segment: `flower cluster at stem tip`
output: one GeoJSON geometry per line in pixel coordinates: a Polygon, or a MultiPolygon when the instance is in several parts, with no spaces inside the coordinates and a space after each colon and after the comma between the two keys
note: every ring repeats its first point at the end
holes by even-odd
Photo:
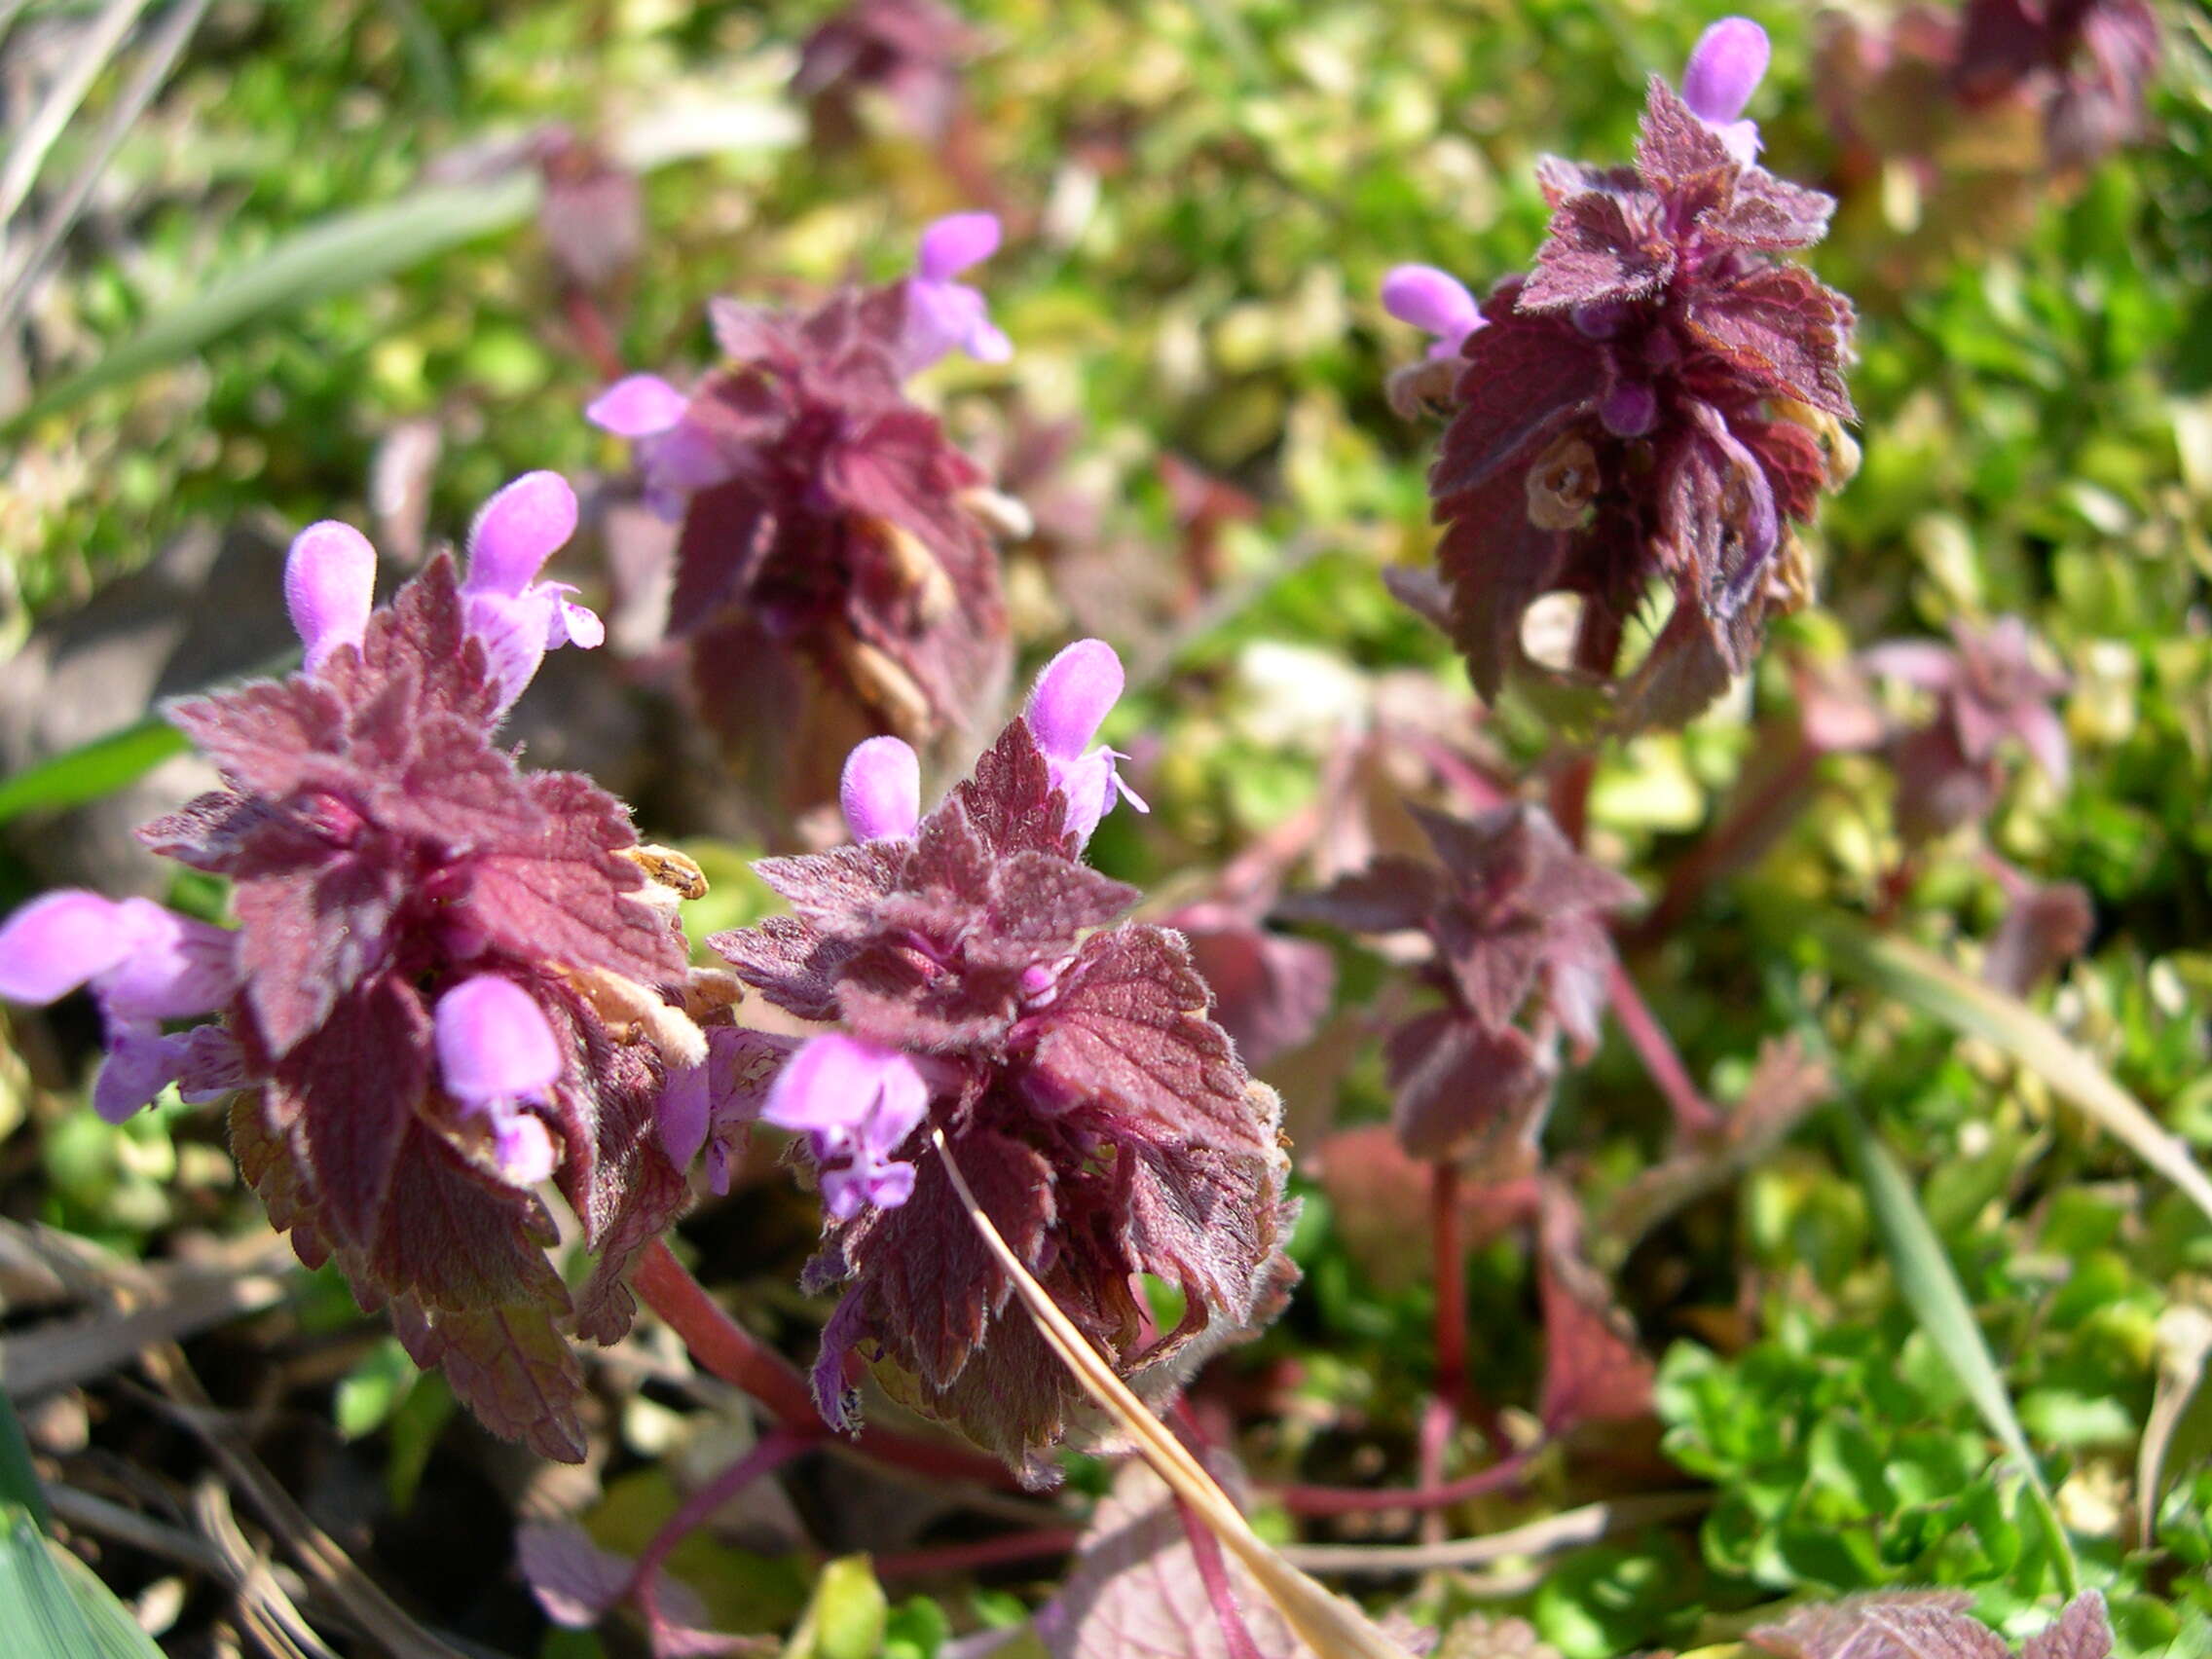
{"type": "MultiPolygon", "coordinates": [[[[882,1044],[837,1032],[813,1037],[797,1049],[772,1085],[759,1118],[767,1124],[806,1135],[821,1174],[824,1203],[834,1220],[849,1221],[865,1206],[895,1208],[912,1195],[914,1166],[891,1157],[925,1121],[934,1088],[923,1061],[882,1044]]],[[[1148,808],[1117,772],[1118,752],[1091,742],[1125,684],[1118,654],[1102,640],[1088,639],[1068,645],[1040,673],[1023,717],[1067,805],[1065,830],[1083,846],[1118,796],[1141,812],[1148,808]]],[[[839,801],[851,833],[859,843],[912,840],[920,826],[920,760],[913,749],[899,738],[881,735],[855,746],[843,768],[839,801]]],[[[1050,972],[1040,964],[1026,971],[1040,991],[1050,988],[1050,972]]]]}
{"type": "MultiPolygon", "coordinates": [[[[93,1089],[93,1107],[109,1122],[123,1122],[175,1082],[189,1103],[217,1100],[246,1082],[236,1039],[219,1026],[168,1033],[163,1025],[221,1012],[245,986],[236,933],[135,897],[115,901],[85,890],[65,890],[42,896],[0,925],[0,999],[40,1007],[88,986],[102,1015],[106,1056],[93,1089]]],[[[461,597],[467,633],[481,648],[494,693],[488,718],[496,720],[520,696],[549,649],[565,645],[594,647],[605,639],[601,620],[572,600],[573,586],[537,579],[543,565],[574,534],[578,502],[570,485],[556,473],[538,470],[513,481],[485,503],[472,527],[461,597]]],[[[448,1095],[490,1128],[499,1168],[520,1186],[543,1179],[554,1167],[554,1148],[542,1123],[520,1112],[523,1103],[542,1103],[562,1065],[554,1032],[535,1001],[504,977],[487,976],[459,981],[441,995],[434,1013],[435,1047],[448,1095]]],[[[325,520],[301,531],[288,551],[282,579],[287,611],[302,642],[304,675],[310,682],[330,673],[341,652],[360,653],[374,608],[377,555],[357,529],[325,520]]]]}
{"type": "MultiPolygon", "coordinates": [[[[1753,165],[1762,147],[1756,123],[1742,116],[1769,64],[1772,50],[1763,27],[1749,18],[1731,16],[1713,24],[1702,34],[1688,57],[1681,82],[1681,96],[1691,111],[1716,133],[1740,165],[1753,165]]],[[[1458,357],[1467,337],[1487,325],[1479,304],[1462,280],[1434,266],[1411,263],[1395,266],[1383,276],[1379,295],[1387,314],[1433,337],[1426,355],[1432,361],[1458,357]]]]}

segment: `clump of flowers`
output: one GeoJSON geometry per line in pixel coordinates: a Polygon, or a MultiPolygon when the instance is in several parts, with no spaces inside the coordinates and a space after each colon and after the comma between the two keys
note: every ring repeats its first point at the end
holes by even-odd
{"type": "MultiPolygon", "coordinates": [[[[905,378],[957,350],[993,361],[1012,352],[978,290],[956,278],[996,249],[1000,230],[991,214],[958,214],[930,226],[912,277],[879,289],[845,288],[803,315],[718,301],[712,321],[726,361],[684,391],[654,375],[634,375],[611,386],[586,412],[595,424],[633,441],[648,498],[682,525],[668,630],[689,644],[693,686],[703,711],[734,749],[756,759],[782,738],[773,773],[874,731],[923,745],[959,730],[1001,689],[1008,663],[1007,624],[994,534],[1019,513],[903,388],[905,378]]],[[[825,795],[832,779],[807,777],[794,785],[800,803],[825,795]]]]}
{"type": "MultiPolygon", "coordinates": [[[[1443,534],[1439,612],[1487,698],[1515,679],[1604,688],[1622,727],[1681,722],[1703,709],[1748,662],[1770,615],[1803,603],[1809,576],[1791,526],[1809,521],[1820,494],[1847,477],[1856,454],[1840,425],[1854,414],[1842,372],[1854,314],[1850,303],[1782,255],[1821,240],[1833,203],[1756,166],[1757,130],[1742,112],[1766,64],[1766,39],[1753,23],[1733,18],[1707,30],[1677,92],[1653,78],[1633,167],[1599,167],[1546,158],[1538,172],[1554,220],[1531,274],[1503,281],[1472,315],[1444,273],[1400,270],[1385,286],[1390,309],[1456,347],[1450,423],[1429,484],[1443,534]],[[1522,647],[1521,619],[1532,601],[1556,591],[1579,596],[1582,612],[1572,663],[1543,669],[1522,647]],[[1639,664],[1618,674],[1627,625],[1663,591],[1672,608],[1639,664]]],[[[1405,385],[1400,401],[1435,400],[1440,378],[1431,370],[1405,385]]]]}
{"type": "Polygon", "coordinates": [[[1074,1321],[1133,1381],[1169,1383],[1216,1343],[1267,1316],[1292,1275],[1280,1248],[1290,1218],[1274,1094],[1249,1077],[1227,1036],[1206,1014],[1208,992],[1175,933],[1121,919],[1138,895],[1083,863],[1082,849],[1102,813],[1128,792],[1094,733],[1123,687],[1120,661],[1100,641],[1070,645],[1042,675],[1027,708],[933,812],[919,812],[919,761],[903,743],[882,737],[853,751],[841,793],[856,844],[756,866],[794,912],[713,940],[742,980],[795,1016],[837,1026],[799,1047],[769,1088],[761,1117],[806,1136],[830,1220],[807,1284],[846,1288],[825,1333],[814,1387],[826,1417],[848,1425],[859,1409],[852,1367],[866,1359],[893,1397],[959,1426],[1040,1482],[1052,1474],[1043,1456],[1068,1432],[1085,1399],[1024,1315],[962,1208],[932,1136],[942,1141],[1002,1235],[1074,1321]],[[1180,1289],[1187,1309],[1174,1330],[1159,1331],[1135,1285],[1148,1272],[1180,1289]]]}
{"type": "Polygon", "coordinates": [[[439,1366],[488,1425],[556,1458],[581,1458],[580,1373],[564,1332],[611,1343],[630,1323],[626,1264],[682,1200],[682,1178],[658,1145],[655,1105],[670,1070],[704,1058],[704,1037],[674,1004],[689,973],[671,904],[656,902],[626,809],[580,775],[522,772],[493,732],[550,646],[597,642],[598,620],[537,571],[575,525],[575,498],[553,473],[520,478],[488,503],[472,532],[465,578],[441,555],[382,609],[371,608],[376,555],[359,534],[337,522],[313,526],[292,544],[285,595],[306,650],[301,673],[170,705],[166,714],[221,774],[222,787],[140,831],[154,851],[231,881],[235,930],[176,915],[146,901],[66,891],[36,900],[0,927],[0,996],[42,1004],[89,984],[105,1017],[108,1052],[93,1098],[117,1122],[175,1083],[189,1101],[236,1095],[229,1119],[238,1164],[308,1264],[336,1261],[365,1308],[383,1307],[417,1363],[439,1366]],[[550,1177],[583,1223],[598,1271],[573,1298],[545,1255],[555,1228],[535,1188],[550,1177]]]}
{"type": "Polygon", "coordinates": [[[1470,1158],[1499,1181],[1527,1173],[1557,1071],[1558,1043],[1563,1034],[1585,1059],[1597,1044],[1614,956],[1604,918],[1640,897],[1628,880],[1578,854],[1541,807],[1515,802],[1463,820],[1413,807],[1437,862],[1390,854],[1330,888],[1287,903],[1284,912],[1374,936],[1417,932],[1426,940],[1420,975],[1443,997],[1441,1006],[1419,1014],[1392,1033],[1386,1051],[1397,1134],[1408,1153],[1422,1158],[1470,1158]]]}

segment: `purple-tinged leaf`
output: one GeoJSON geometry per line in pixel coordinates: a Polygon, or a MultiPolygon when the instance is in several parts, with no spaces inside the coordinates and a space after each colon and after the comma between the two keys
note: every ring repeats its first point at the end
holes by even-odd
{"type": "Polygon", "coordinates": [[[1539,1417],[1555,1436],[1584,1422],[1636,1420],[1650,1415],[1655,1369],[1641,1351],[1626,1314],[1617,1306],[1611,1288],[1582,1255],[1580,1208],[1571,1196],[1555,1188],[1546,1192],[1538,1223],[1538,1280],[1545,1334],[1546,1358],[1539,1417]]]}
{"type": "Polygon", "coordinates": [[[2115,1642],[2103,1593],[2093,1589],[2081,1592],[2068,1603],[2052,1625],[2027,1640],[2021,1650],[2021,1659],[2110,1659],[2115,1642]]]}
{"type": "Polygon", "coordinates": [[[1132,1459],[1118,1473],[1111,1493],[1097,1504],[1063,1586],[1037,1615],[1034,1626],[1052,1659],[1310,1659],[1311,1649],[1300,1641],[1258,1583],[1233,1557],[1223,1561],[1233,1597],[1254,1646],[1243,1654],[1232,1649],[1215,1612],[1171,1492],[1141,1460],[1132,1459]]]}
{"type": "Polygon", "coordinates": [[[1090,1103],[1137,1134],[1249,1155],[1265,1143],[1247,1099],[1245,1076],[1225,1034],[1205,1016],[1208,993],[1179,938],[1155,927],[1134,924],[1091,936],[1081,947],[1029,1052],[1030,1069],[1065,1100],[1090,1103]]]}

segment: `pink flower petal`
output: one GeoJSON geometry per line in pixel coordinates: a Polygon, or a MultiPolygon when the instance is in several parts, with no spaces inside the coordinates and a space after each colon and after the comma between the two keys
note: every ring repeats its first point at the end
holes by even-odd
{"type": "Polygon", "coordinates": [[[848,756],[840,780],[840,803],[848,827],[857,842],[912,837],[920,818],[920,762],[912,748],[897,737],[879,736],[863,741],[848,756]]]}
{"type": "Polygon", "coordinates": [[[184,1034],[169,1036],[151,1028],[110,1032],[111,1046],[94,1082],[91,1102],[97,1116],[111,1124],[120,1124],[150,1103],[177,1077],[185,1058],[188,1039],[184,1034]]]}
{"type": "Polygon", "coordinates": [[[373,605],[377,554],[360,532],[339,521],[321,521],[307,528],[292,541],[285,563],[283,589],[288,614],[305,646],[304,666],[310,674],[318,671],[330,654],[343,645],[359,646],[373,605]]]}
{"type": "Polygon", "coordinates": [[[1720,127],[1737,122],[1768,67],[1771,48],[1763,27],[1747,18],[1733,16],[1714,23],[1700,36],[1687,60],[1681,84],[1682,100],[1704,121],[1720,127]]]}
{"type": "Polygon", "coordinates": [[[485,975],[466,979],[446,992],[438,1001],[433,1015],[434,1039],[444,1089],[462,1105],[482,1107],[500,1100],[541,1099],[563,1073],[563,1055],[551,1025],[537,1002],[516,982],[498,976],[485,975]]]}
{"type": "Polygon", "coordinates": [[[235,996],[240,982],[235,960],[236,936],[227,929],[180,915],[143,898],[129,898],[115,906],[116,919],[129,944],[124,958],[97,978],[94,987],[104,1008],[121,1019],[154,1021],[183,1018],[215,1011],[235,996]]]}
{"type": "Polygon", "coordinates": [[[925,229],[920,241],[916,270],[928,281],[942,282],[991,256],[1001,244],[1001,226],[993,213],[977,211],[940,217],[925,229]]]}
{"type": "Polygon", "coordinates": [[[573,491],[565,479],[551,471],[535,471],[515,479],[488,500],[478,514],[468,538],[468,571],[464,586],[469,592],[520,596],[535,578],[552,553],[570,539],[577,526],[578,508],[573,491]]]}
{"type": "Polygon", "coordinates": [[[1480,309],[1470,292],[1457,278],[1436,267],[1408,263],[1394,268],[1384,276],[1381,289],[1382,303],[1390,315],[1427,333],[1456,342],[1482,322],[1480,309]]]}
{"type": "Polygon", "coordinates": [[[813,1038],[798,1049],[777,1077],[760,1115],[763,1122],[792,1130],[854,1137],[875,1113],[886,1110],[901,1118],[926,1115],[929,1088],[916,1066],[905,1053],[842,1034],[832,1033],[813,1038]]]}
{"type": "Polygon", "coordinates": [[[651,374],[636,374],[617,381],[585,408],[586,421],[621,438],[636,439],[665,432],[680,424],[688,407],[688,398],[666,380],[651,374]]]}
{"type": "Polygon", "coordinates": [[[528,594],[516,598],[500,593],[481,592],[466,596],[467,628],[485,649],[490,678],[498,688],[500,713],[511,707],[535,676],[548,648],[550,621],[545,605],[528,594]]]}
{"type": "Polygon", "coordinates": [[[1067,646],[1040,673],[1023,717],[1045,754],[1068,762],[1081,758],[1124,687],[1124,674],[1117,653],[1103,641],[1088,638],[1067,646]]]}
{"type": "Polygon", "coordinates": [[[113,969],[125,958],[131,941],[115,903],[87,890],[63,890],[43,896],[18,909],[0,929],[0,999],[35,1006],[51,1003],[113,969]]]}
{"type": "Polygon", "coordinates": [[[1958,678],[1959,666],[1957,654],[1951,647],[1928,641],[1899,640],[1875,645],[1859,653],[1858,664],[1863,672],[1885,679],[1893,679],[1927,690],[1939,690],[1952,685],[1958,678]]]}

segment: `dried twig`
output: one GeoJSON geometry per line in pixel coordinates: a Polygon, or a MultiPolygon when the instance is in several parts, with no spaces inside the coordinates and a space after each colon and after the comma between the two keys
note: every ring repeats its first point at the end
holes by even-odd
{"type": "Polygon", "coordinates": [[[1300,1638],[1326,1659],[1410,1659],[1358,1610],[1290,1566],[1282,1555],[1262,1541],[1196,1457],[1128,1388],[1015,1256],[973,1194],[940,1129],[931,1131],[935,1149],[971,1221],[1051,1348],[1092,1397],[1133,1440],[1140,1455],[1251,1573],[1300,1638]]]}
{"type": "Polygon", "coordinates": [[[341,1607],[368,1639],[393,1659],[462,1659],[456,1649],[429,1634],[397,1604],[299,1507],[248,1447],[226,1416],[214,1409],[178,1349],[166,1346],[147,1354],[147,1368],[167,1397],[166,1414],[200,1439],[270,1530],[291,1554],[312,1586],[341,1607]]]}
{"type": "Polygon", "coordinates": [[[1712,1494],[1702,1491],[1633,1496],[1588,1505],[1498,1533],[1433,1544],[1400,1545],[1286,1545],[1280,1553],[1294,1565],[1309,1571],[1393,1574],[1472,1568],[1520,1557],[1539,1557],[1581,1546],[1633,1528],[1682,1518],[1711,1506],[1712,1494]]]}

